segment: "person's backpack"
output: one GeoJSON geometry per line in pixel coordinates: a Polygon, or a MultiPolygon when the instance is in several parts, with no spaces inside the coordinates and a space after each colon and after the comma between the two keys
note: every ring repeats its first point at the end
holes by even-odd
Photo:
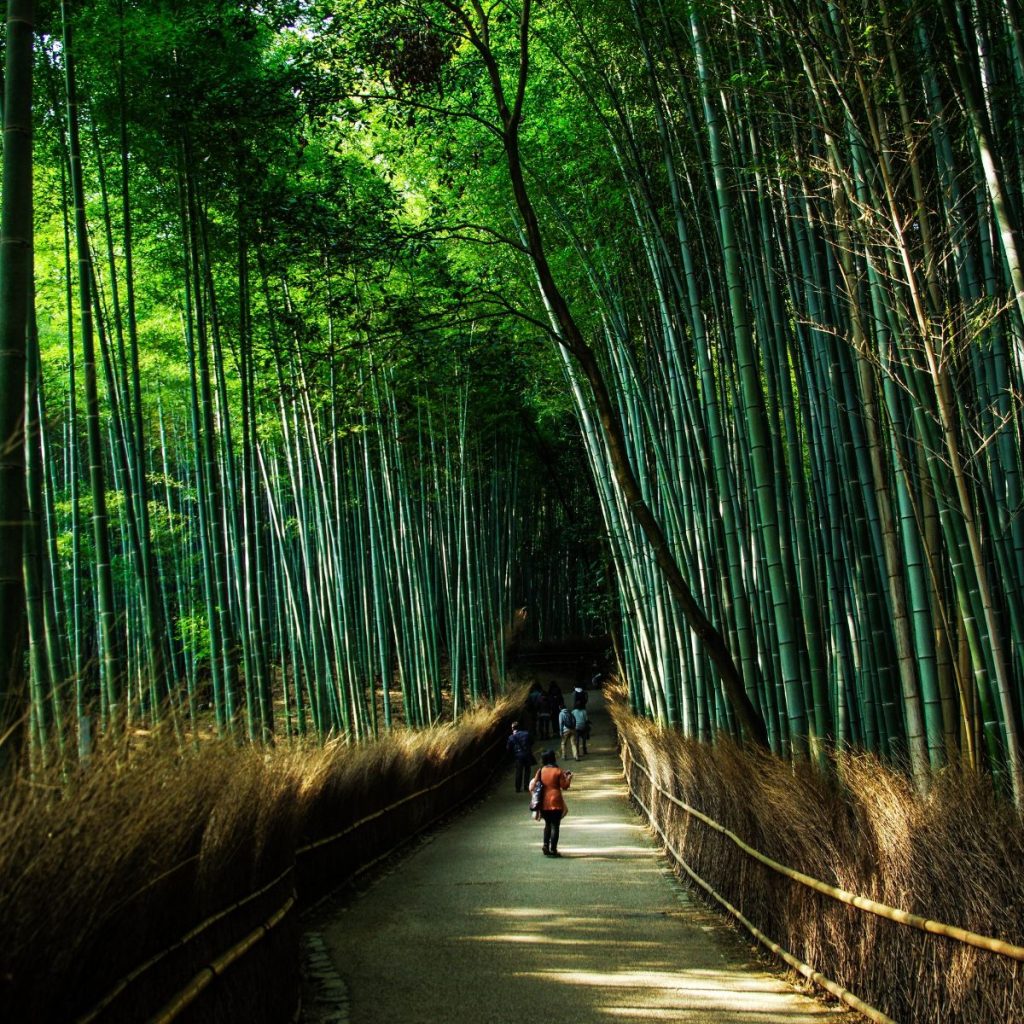
{"type": "Polygon", "coordinates": [[[576,725],[575,717],[568,708],[563,708],[560,717],[559,724],[561,729],[566,730],[575,731],[576,725]]]}

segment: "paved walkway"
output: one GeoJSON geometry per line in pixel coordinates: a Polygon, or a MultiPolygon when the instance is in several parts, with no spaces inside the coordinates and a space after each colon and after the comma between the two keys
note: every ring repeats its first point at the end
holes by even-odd
{"type": "Polygon", "coordinates": [[[649,832],[631,809],[599,694],[590,695],[594,731],[588,757],[569,765],[575,773],[560,841],[561,860],[541,856],[541,826],[530,818],[525,795],[514,794],[511,772],[485,801],[438,833],[346,906],[323,909],[311,924],[326,976],[335,971],[343,983],[333,987],[334,1010],[306,1015],[309,1020],[351,1021],[357,1024],[588,1024],[592,1022],[683,1022],[689,1024],[821,1024],[834,1013],[753,963],[741,942],[676,884],[649,832]]]}

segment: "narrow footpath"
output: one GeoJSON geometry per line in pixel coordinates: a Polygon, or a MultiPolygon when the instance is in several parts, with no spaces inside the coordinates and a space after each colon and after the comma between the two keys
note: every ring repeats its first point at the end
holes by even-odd
{"type": "MultiPolygon", "coordinates": [[[[559,763],[574,770],[573,787],[565,794],[570,811],[562,826],[559,860],[541,854],[541,826],[529,816],[526,794],[515,794],[510,770],[489,797],[430,838],[357,897],[322,908],[307,921],[307,958],[313,961],[315,997],[307,996],[303,1021],[366,1024],[584,1024],[599,1021],[710,1024],[818,1024],[837,1013],[792,989],[782,978],[756,964],[742,942],[677,884],[652,836],[631,808],[600,694],[591,693],[589,709],[594,727],[587,758],[559,763]]],[[[536,754],[553,744],[540,742],[536,754]]]]}

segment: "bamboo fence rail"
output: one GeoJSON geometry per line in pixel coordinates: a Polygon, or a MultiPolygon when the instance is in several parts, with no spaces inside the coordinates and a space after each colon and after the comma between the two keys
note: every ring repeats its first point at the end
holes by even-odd
{"type": "MultiPolygon", "coordinates": [[[[88,1012],[77,1019],[76,1024],[92,1024],[137,980],[163,961],[171,954],[192,942],[214,925],[257,900],[294,873],[294,865],[290,865],[269,882],[242,899],[208,917],[183,935],[176,941],[135,968],[114,985],[103,998],[88,1012]]],[[[275,915],[293,902],[294,888],[292,884],[287,899],[274,911],[275,915]]]]}
{"type": "Polygon", "coordinates": [[[738,920],[760,944],[779,957],[813,983],[821,987],[877,1024],[898,1024],[894,1020],[862,1000],[856,995],[821,973],[786,950],[759,929],[723,896],[693,870],[662,829],[651,809],[631,790],[632,797],[644,811],[653,827],[664,842],[666,849],[679,864],[689,877],[738,920]]]}
{"type": "MultiPolygon", "coordinates": [[[[254,929],[248,931],[217,956],[204,965],[149,1019],[152,1024],[167,1024],[176,1019],[219,977],[243,957],[284,920],[297,904],[293,863],[269,882],[245,898],[205,919],[173,943],[124,976],[90,1011],[77,1018],[76,1024],[94,1024],[135,981],[219,922],[247,906],[289,877],[293,879],[286,898],[254,929]]],[[[414,801],[444,789],[455,779],[475,768],[498,751],[506,738],[501,734],[473,759],[439,780],[368,814],[335,833],[296,847],[295,860],[343,838],[372,822],[390,815],[414,801]]],[[[501,761],[495,758],[493,767],[479,783],[452,802],[442,801],[436,814],[380,854],[361,864],[347,875],[344,881],[351,881],[393,854],[410,840],[480,793],[490,782],[501,761]]]]}
{"type": "Polygon", "coordinates": [[[283,920],[295,905],[296,901],[295,896],[290,896],[281,907],[277,910],[263,923],[204,968],[156,1015],[151,1019],[150,1024],[169,1024],[188,1008],[209,985],[226,971],[283,920]]]}
{"type": "MultiPolygon", "coordinates": [[[[622,749],[625,758],[648,779],[652,789],[690,815],[729,838],[743,852],[778,873],[838,901],[894,922],[929,933],[940,935],[971,946],[1024,962],[1024,947],[910,913],[830,885],[771,859],[745,842],[727,828],[668,792],[657,783],[644,765],[637,761],[627,743],[623,742],[622,749]]],[[[641,804],[653,823],[653,813],[642,804],[633,787],[628,768],[625,769],[632,796],[641,804]]]]}

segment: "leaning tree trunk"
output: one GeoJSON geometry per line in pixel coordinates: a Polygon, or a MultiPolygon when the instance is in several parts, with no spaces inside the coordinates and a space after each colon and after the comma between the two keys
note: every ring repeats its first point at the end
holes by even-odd
{"type": "Polygon", "coordinates": [[[746,732],[758,745],[769,746],[765,723],[749,699],[740,674],[723,637],[706,616],[683,575],[662,526],[644,496],[630,459],[621,421],[595,353],[587,343],[548,262],[539,221],[526,184],[519,139],[528,74],[531,1],[524,0],[520,23],[518,63],[515,96],[510,107],[497,57],[489,42],[488,16],[478,4],[473,4],[476,18],[472,19],[455,2],[445,2],[450,11],[462,21],[486,68],[493,98],[502,124],[502,140],[516,205],[521,216],[529,252],[544,300],[557,326],[558,340],[571,353],[589,383],[616,483],[633,517],[650,545],[657,565],[687,621],[717,669],[732,708],[746,732]]]}

